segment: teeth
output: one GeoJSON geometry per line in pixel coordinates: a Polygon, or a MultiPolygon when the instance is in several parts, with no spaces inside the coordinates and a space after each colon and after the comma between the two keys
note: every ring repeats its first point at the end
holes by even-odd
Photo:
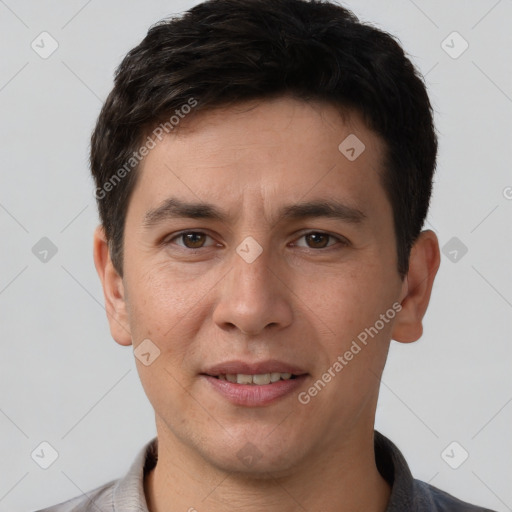
{"type": "Polygon", "coordinates": [[[282,379],[287,380],[291,378],[292,374],[290,373],[285,373],[273,372],[271,373],[254,375],[242,374],[235,374],[219,375],[218,378],[222,380],[226,380],[233,383],[244,384],[264,385],[276,382],[282,379]]]}
{"type": "Polygon", "coordinates": [[[253,380],[251,375],[241,374],[237,374],[236,376],[236,380],[238,384],[250,384],[254,381],[253,380]]]}
{"type": "Polygon", "coordinates": [[[254,375],[252,378],[252,382],[257,385],[261,385],[270,384],[271,380],[271,375],[269,374],[264,374],[260,375],[254,375]]]}

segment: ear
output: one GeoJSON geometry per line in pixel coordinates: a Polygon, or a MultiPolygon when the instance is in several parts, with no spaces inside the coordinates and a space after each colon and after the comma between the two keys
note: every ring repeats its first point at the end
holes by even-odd
{"type": "Polygon", "coordinates": [[[133,344],[129,325],[126,300],[124,287],[122,279],[114,267],[111,260],[110,253],[103,227],[101,225],[96,228],[94,234],[93,249],[94,263],[102,284],[104,295],[107,318],[109,322],[111,334],[115,341],[121,345],[126,346],[133,344]]]}
{"type": "Polygon", "coordinates": [[[408,272],[403,282],[401,297],[402,309],[396,317],[392,333],[392,339],[404,343],[413,342],[419,339],[423,332],[422,320],[426,312],[430,298],[434,280],[440,264],[440,253],[438,239],[434,232],[430,230],[422,231],[411,250],[408,272]]]}

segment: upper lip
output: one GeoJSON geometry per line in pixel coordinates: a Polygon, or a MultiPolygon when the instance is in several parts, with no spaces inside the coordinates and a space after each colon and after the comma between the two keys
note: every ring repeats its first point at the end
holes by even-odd
{"type": "Polygon", "coordinates": [[[257,362],[247,362],[240,360],[232,360],[223,362],[207,368],[203,373],[207,375],[214,376],[232,374],[258,375],[270,373],[290,373],[294,375],[301,375],[307,373],[301,368],[295,365],[284,362],[274,359],[257,362]]]}

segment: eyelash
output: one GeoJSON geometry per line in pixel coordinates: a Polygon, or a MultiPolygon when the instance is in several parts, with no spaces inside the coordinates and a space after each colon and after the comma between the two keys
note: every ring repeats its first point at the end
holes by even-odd
{"type": "MultiPolygon", "coordinates": [[[[304,247],[311,251],[325,251],[331,249],[337,245],[341,245],[342,247],[346,247],[350,245],[349,241],[342,237],[336,236],[326,232],[313,230],[302,234],[299,239],[306,237],[308,235],[315,234],[324,235],[332,239],[336,240],[339,244],[332,244],[322,248],[318,248],[304,247]]],[[[171,239],[168,238],[163,241],[163,245],[167,246],[172,244],[174,240],[179,239],[183,237],[188,234],[193,234],[204,235],[208,237],[214,239],[206,233],[201,231],[196,231],[190,230],[181,232],[175,235],[171,239]]],[[[177,245],[182,249],[188,251],[198,251],[202,249],[206,249],[213,246],[194,248],[189,248],[185,246],[177,245]]]]}

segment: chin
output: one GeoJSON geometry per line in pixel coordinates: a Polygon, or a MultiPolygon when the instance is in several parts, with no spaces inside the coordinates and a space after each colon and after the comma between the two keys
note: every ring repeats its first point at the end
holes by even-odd
{"type": "Polygon", "coordinates": [[[273,479],[285,476],[292,472],[293,468],[297,468],[301,454],[305,447],[304,442],[293,442],[289,435],[284,439],[275,438],[269,439],[270,429],[264,432],[260,431],[251,437],[248,433],[238,439],[234,436],[226,439],[224,443],[215,443],[214,447],[202,456],[213,466],[221,471],[263,480],[273,479]],[[302,450],[298,450],[297,446],[301,446],[302,450]]]}

